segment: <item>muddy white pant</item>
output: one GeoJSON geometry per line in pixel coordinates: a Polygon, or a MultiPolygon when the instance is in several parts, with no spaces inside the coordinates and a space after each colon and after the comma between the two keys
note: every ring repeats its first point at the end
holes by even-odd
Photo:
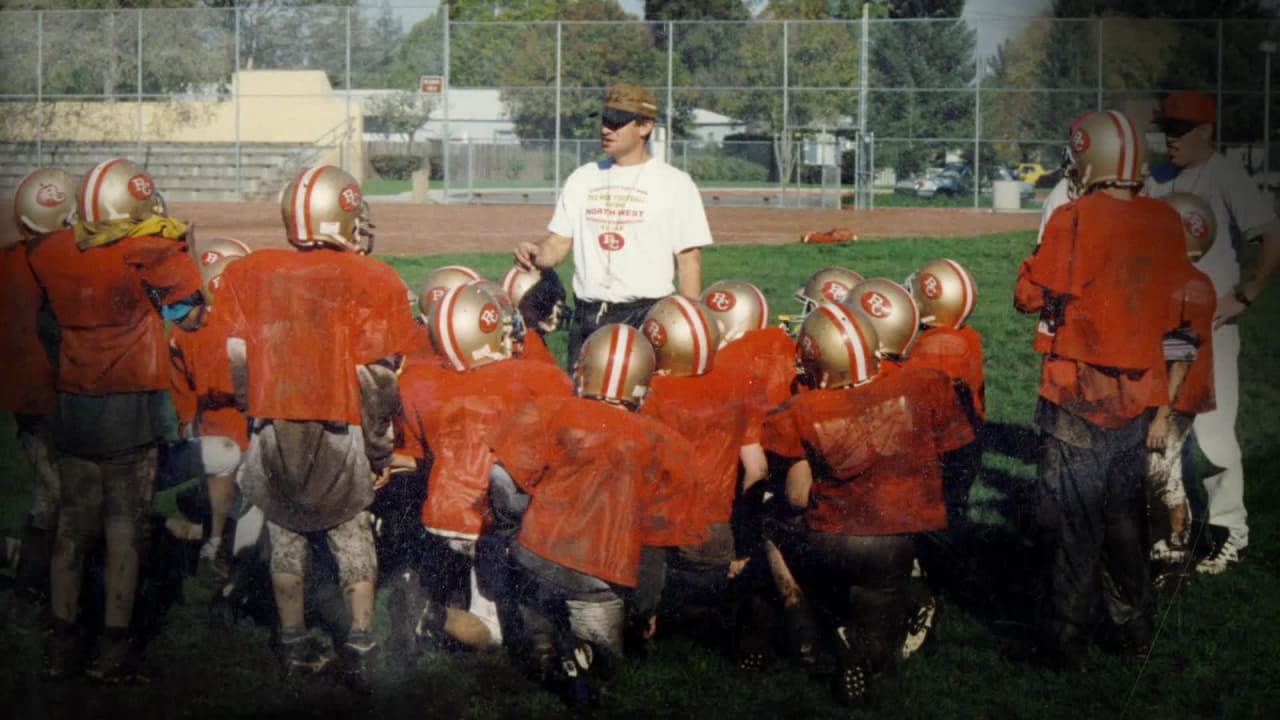
{"type": "Polygon", "coordinates": [[[1171,415],[1169,435],[1164,450],[1148,452],[1148,492],[1151,500],[1152,522],[1152,542],[1165,540],[1170,548],[1185,549],[1188,543],[1190,524],[1190,511],[1183,479],[1183,451],[1186,440],[1191,431],[1193,419],[1190,415],[1175,412],[1171,415]]]}
{"type": "Polygon", "coordinates": [[[1196,416],[1194,423],[1195,440],[1207,460],[1221,471],[1203,480],[1208,500],[1209,523],[1227,528],[1234,543],[1241,548],[1248,544],[1247,514],[1244,503],[1244,476],[1241,451],[1235,428],[1239,402],[1238,356],[1240,348],[1239,329],[1234,325],[1226,325],[1213,333],[1214,375],[1214,388],[1217,406],[1214,411],[1196,416]]]}

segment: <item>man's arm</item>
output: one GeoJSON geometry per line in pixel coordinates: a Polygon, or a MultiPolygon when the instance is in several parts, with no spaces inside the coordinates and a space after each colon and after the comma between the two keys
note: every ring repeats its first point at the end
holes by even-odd
{"type": "Polygon", "coordinates": [[[701,297],[702,285],[701,252],[700,248],[695,247],[676,254],[677,284],[678,292],[685,297],[695,301],[701,297]]]}
{"type": "MultiPolygon", "coordinates": [[[[1261,252],[1252,274],[1237,288],[1252,303],[1267,288],[1280,266],[1280,227],[1273,223],[1261,236],[1261,252]]],[[[1227,322],[1243,313],[1247,306],[1236,297],[1233,291],[1219,298],[1214,323],[1215,328],[1220,327],[1227,322]]]]}
{"type": "Polygon", "coordinates": [[[515,263],[526,270],[538,269],[552,269],[566,258],[572,247],[572,239],[555,233],[549,233],[547,237],[538,243],[524,242],[517,246],[513,254],[515,263]]]}

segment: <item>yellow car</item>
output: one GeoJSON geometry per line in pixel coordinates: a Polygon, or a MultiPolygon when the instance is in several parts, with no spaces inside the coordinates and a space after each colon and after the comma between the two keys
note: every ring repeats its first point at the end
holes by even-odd
{"type": "Polygon", "coordinates": [[[1033,187],[1037,186],[1037,181],[1048,172],[1040,163],[1029,162],[1031,163],[1019,163],[1014,169],[1012,174],[1018,179],[1028,183],[1033,187]]]}

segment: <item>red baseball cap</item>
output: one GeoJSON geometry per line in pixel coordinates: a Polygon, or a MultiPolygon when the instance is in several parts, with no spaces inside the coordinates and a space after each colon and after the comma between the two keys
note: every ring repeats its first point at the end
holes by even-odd
{"type": "Polygon", "coordinates": [[[1178,91],[1168,95],[1164,102],[1161,124],[1189,124],[1198,125],[1211,124],[1216,121],[1216,104],[1213,98],[1203,92],[1195,91],[1178,91]]]}

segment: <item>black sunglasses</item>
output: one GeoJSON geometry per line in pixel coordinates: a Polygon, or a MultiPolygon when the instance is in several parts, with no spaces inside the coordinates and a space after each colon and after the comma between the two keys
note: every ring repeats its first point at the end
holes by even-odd
{"type": "Polygon", "coordinates": [[[1168,120],[1161,123],[1161,128],[1167,137],[1175,139],[1181,138],[1193,130],[1200,126],[1193,121],[1179,120],[1168,120]]]}
{"type": "Polygon", "coordinates": [[[641,121],[647,118],[638,114],[613,108],[605,108],[600,116],[602,125],[610,130],[616,130],[629,124],[634,121],[641,121]]]}

